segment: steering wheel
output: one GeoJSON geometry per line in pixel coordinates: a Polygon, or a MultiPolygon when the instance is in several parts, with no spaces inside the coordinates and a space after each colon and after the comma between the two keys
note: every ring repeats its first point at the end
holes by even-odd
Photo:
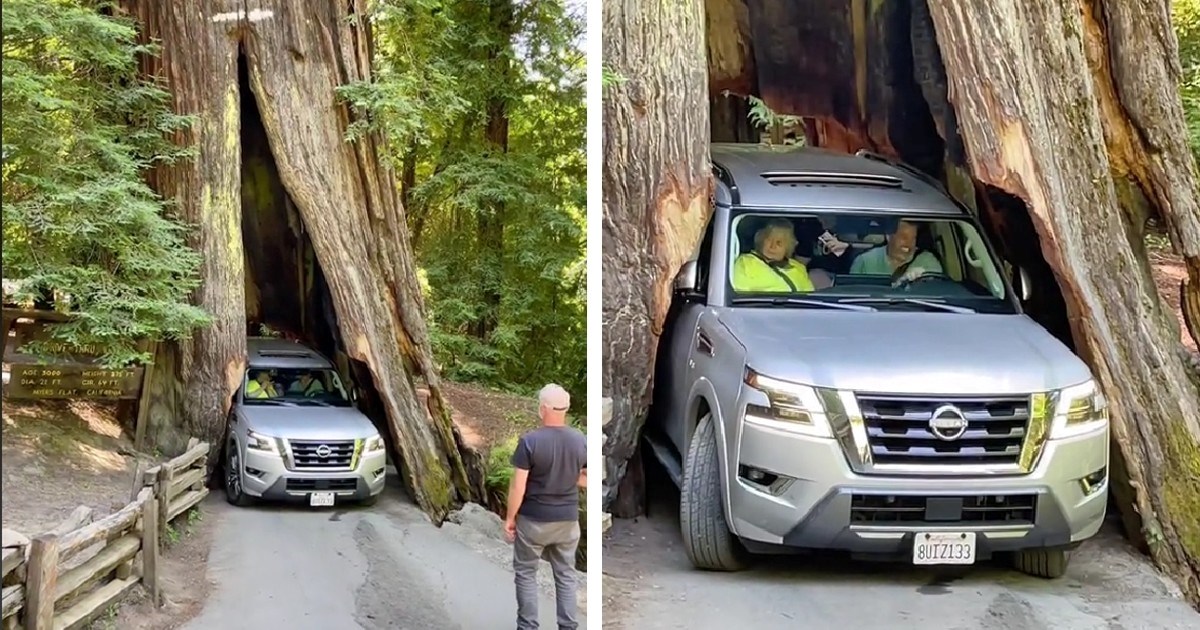
{"type": "Polygon", "coordinates": [[[910,280],[904,278],[903,273],[894,275],[890,282],[896,287],[910,285],[933,279],[950,280],[951,278],[943,272],[926,271],[921,275],[910,280]]]}

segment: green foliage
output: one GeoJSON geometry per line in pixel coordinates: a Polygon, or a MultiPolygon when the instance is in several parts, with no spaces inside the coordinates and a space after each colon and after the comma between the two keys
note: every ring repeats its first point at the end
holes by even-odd
{"type": "Polygon", "coordinates": [[[367,117],[351,133],[372,129],[385,137],[390,163],[398,174],[425,295],[433,347],[445,377],[478,382],[528,395],[550,380],[565,385],[576,401],[584,401],[586,380],[585,281],[586,142],[585,57],[579,43],[585,18],[560,0],[384,0],[375,5],[376,64],[373,82],[343,86],[341,95],[367,117]]]}
{"type": "Polygon", "coordinates": [[[106,365],[120,365],[147,359],[135,349],[137,340],[185,337],[208,320],[204,313],[186,302],[198,284],[199,255],[185,245],[186,228],[163,217],[163,203],[141,179],[145,168],[186,157],[187,151],[171,145],[165,137],[187,127],[191,120],[171,113],[168,93],[138,78],[137,54],[152,52],[137,44],[135,27],[130,21],[106,15],[107,7],[83,0],[5,0],[3,4],[3,267],[5,277],[16,281],[15,302],[52,304],[77,315],[71,322],[55,327],[55,337],[69,346],[95,345],[101,349],[106,365]]]}
{"type": "Polygon", "coordinates": [[[506,492],[511,481],[513,470],[511,460],[520,436],[514,436],[502,443],[494,446],[489,453],[485,466],[485,484],[489,490],[499,492],[506,492]]]}
{"type": "Polygon", "coordinates": [[[601,80],[602,88],[607,88],[613,86],[622,84],[626,82],[628,79],[606,64],[602,65],[602,76],[601,80]]]}
{"type": "Polygon", "coordinates": [[[1200,166],[1200,0],[1175,0],[1172,4],[1172,18],[1178,40],[1180,61],[1182,72],[1180,88],[1193,154],[1200,166]]]}
{"type": "MultiPolygon", "coordinates": [[[[750,105],[748,117],[755,126],[772,134],[777,133],[781,135],[783,131],[798,126],[802,121],[801,117],[793,115],[784,115],[778,114],[768,107],[764,101],[751,95],[746,97],[750,105]]],[[[790,137],[783,140],[783,144],[792,145],[801,143],[802,139],[790,137]]],[[[729,92],[725,92],[725,96],[729,96],[729,92]]]]}

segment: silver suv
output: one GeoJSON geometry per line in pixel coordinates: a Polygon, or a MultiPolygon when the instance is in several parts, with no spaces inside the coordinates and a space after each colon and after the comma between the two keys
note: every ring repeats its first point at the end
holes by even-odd
{"type": "Polygon", "coordinates": [[[355,408],[352,396],[348,394],[330,360],[298,343],[274,338],[248,338],[247,343],[248,369],[229,415],[226,432],[225,465],[225,489],[228,502],[242,507],[254,499],[283,500],[305,499],[312,506],[333,506],[337,500],[356,500],[370,505],[383,490],[386,476],[386,443],[372,422],[355,408]]]}
{"type": "Polygon", "coordinates": [[[750,553],[790,552],[800,548],[825,548],[899,559],[916,564],[972,564],[999,552],[1011,552],[1017,569],[1048,578],[1064,574],[1071,549],[1098,532],[1106,512],[1109,428],[1106,404],[1086,364],[1021,311],[1030,278],[1020,269],[1011,283],[976,219],[935,181],[911,167],[863,152],[852,156],[808,148],[715,145],[711,153],[717,183],[713,213],[694,260],[685,264],[675,282],[676,299],[657,366],[655,413],[646,440],[681,489],[681,527],[687,555],[697,568],[739,570],[750,553]],[[781,246],[796,263],[771,263],[781,246]]]}

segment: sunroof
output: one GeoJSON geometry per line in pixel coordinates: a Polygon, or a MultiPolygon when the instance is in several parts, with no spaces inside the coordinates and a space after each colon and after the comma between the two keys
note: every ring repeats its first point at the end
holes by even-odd
{"type": "Polygon", "coordinates": [[[767,171],[759,175],[773,185],[832,185],[871,186],[897,189],[902,187],[902,180],[893,176],[868,174],[795,171],[767,171]]]}

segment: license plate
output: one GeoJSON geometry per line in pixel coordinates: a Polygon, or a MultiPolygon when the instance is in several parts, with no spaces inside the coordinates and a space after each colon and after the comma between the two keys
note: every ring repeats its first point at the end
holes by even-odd
{"type": "Polygon", "coordinates": [[[974,564],[976,553],[976,532],[922,532],[915,534],[912,561],[914,565],[941,565],[945,564],[960,565],[967,565],[974,564]]]}
{"type": "Polygon", "coordinates": [[[310,501],[310,506],[333,506],[335,501],[335,494],[332,492],[316,492],[309,495],[310,501]]]}

